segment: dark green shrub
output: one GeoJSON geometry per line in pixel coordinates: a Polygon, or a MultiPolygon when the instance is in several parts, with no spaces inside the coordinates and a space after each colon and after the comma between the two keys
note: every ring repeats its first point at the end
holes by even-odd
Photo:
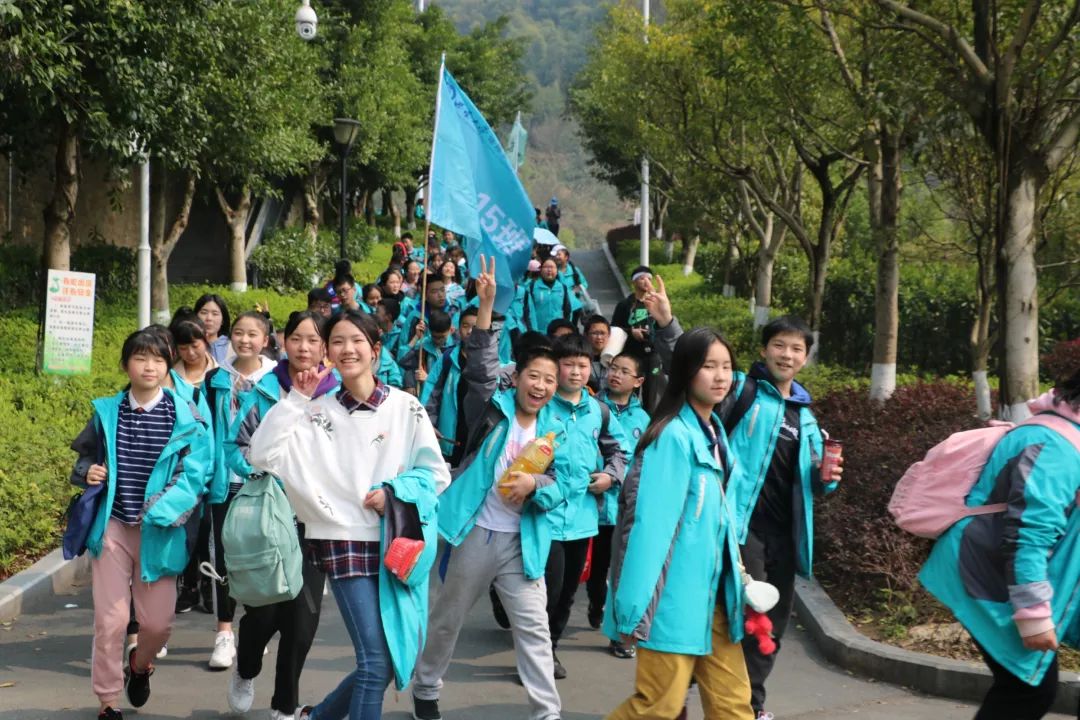
{"type": "Polygon", "coordinates": [[[40,248],[36,245],[23,245],[4,242],[0,247],[0,303],[7,307],[29,305],[34,304],[40,297],[42,262],[40,248]]]}
{"type": "Polygon", "coordinates": [[[130,293],[136,282],[137,255],[135,250],[110,244],[100,239],[77,246],[71,254],[71,270],[96,274],[95,293],[97,298],[120,296],[130,293]]]}
{"type": "Polygon", "coordinates": [[[896,483],[909,466],[922,458],[931,447],[957,431],[974,428],[981,424],[975,416],[974,390],[968,384],[940,380],[899,387],[888,403],[872,402],[864,391],[855,389],[834,393],[814,404],[821,425],[831,436],[844,442],[844,477],[837,491],[815,503],[815,572],[829,588],[831,596],[850,612],[876,606],[884,587],[893,593],[910,594],[917,586],[916,574],[933,544],[896,528],[886,509],[896,483]]]}

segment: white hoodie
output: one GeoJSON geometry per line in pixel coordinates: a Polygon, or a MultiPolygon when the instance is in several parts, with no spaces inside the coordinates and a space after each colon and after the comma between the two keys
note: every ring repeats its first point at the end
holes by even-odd
{"type": "Polygon", "coordinates": [[[375,411],[363,408],[349,414],[333,393],[311,400],[293,390],[267,413],[251,439],[249,463],[281,479],[298,519],[305,524],[305,536],[310,539],[380,541],[380,521],[378,514],[363,507],[363,499],[370,490],[408,470],[425,468],[433,472],[435,493],[441,493],[451,481],[433,428],[422,406],[413,396],[391,387],[388,395],[375,411]]]}

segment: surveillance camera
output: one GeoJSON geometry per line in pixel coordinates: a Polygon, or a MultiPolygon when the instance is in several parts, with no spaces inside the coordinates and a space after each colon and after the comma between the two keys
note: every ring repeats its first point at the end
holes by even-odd
{"type": "Polygon", "coordinates": [[[302,4],[298,9],[295,16],[295,22],[296,30],[301,39],[308,41],[312,40],[316,36],[318,19],[316,14],[310,5],[310,0],[303,0],[302,4]]]}

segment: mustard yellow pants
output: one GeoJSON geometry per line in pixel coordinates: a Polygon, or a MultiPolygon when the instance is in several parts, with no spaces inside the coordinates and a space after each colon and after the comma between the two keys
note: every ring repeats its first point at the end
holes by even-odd
{"type": "Polygon", "coordinates": [[[706,720],[755,720],[751,705],[751,690],[741,645],[731,642],[728,633],[728,622],[723,609],[717,606],[712,627],[712,654],[703,656],[687,655],[654,651],[639,647],[637,651],[637,661],[634,694],[608,716],[606,720],[675,720],[683,708],[691,678],[696,678],[706,720]]]}

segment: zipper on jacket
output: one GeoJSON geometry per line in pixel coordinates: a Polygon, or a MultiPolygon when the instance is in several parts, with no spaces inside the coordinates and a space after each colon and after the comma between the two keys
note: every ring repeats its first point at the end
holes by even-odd
{"type": "Polygon", "coordinates": [[[695,520],[699,520],[702,513],[705,498],[706,486],[707,481],[704,473],[699,473],[699,481],[698,483],[699,495],[695,511],[695,520]]]}
{"type": "MultiPolygon", "coordinates": [[[[454,539],[459,545],[474,527],[476,519],[482,510],[488,494],[485,492],[484,498],[477,509],[470,517],[465,526],[469,527],[468,531],[459,532],[454,539]]],[[[501,422],[489,434],[489,436],[484,442],[488,444],[487,450],[483,453],[485,457],[489,457],[493,451],[494,445],[492,441],[494,432],[499,429],[501,422]]]]}

